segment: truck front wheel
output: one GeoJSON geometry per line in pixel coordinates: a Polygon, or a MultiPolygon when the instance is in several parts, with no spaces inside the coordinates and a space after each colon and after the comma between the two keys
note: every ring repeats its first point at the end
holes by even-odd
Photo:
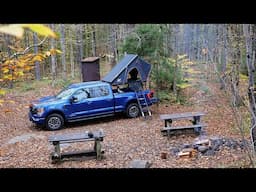
{"type": "Polygon", "coordinates": [[[139,116],[140,111],[139,107],[137,103],[132,103],[128,105],[126,111],[126,113],[127,117],[131,118],[135,118],[139,116]]]}
{"type": "Polygon", "coordinates": [[[49,115],[46,120],[46,127],[47,129],[52,131],[57,130],[62,128],[64,124],[64,120],[62,116],[59,114],[56,113],[49,115]]]}

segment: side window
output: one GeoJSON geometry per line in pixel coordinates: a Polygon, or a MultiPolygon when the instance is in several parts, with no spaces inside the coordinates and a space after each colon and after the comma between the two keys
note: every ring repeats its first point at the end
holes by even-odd
{"type": "Polygon", "coordinates": [[[77,99],[74,101],[78,102],[83,100],[87,98],[88,98],[88,92],[85,91],[87,90],[81,89],[77,91],[76,91],[73,96],[77,99]]]}
{"type": "Polygon", "coordinates": [[[109,91],[108,86],[100,86],[96,87],[90,88],[89,93],[90,91],[90,96],[93,97],[100,97],[109,95],[109,91]]]}

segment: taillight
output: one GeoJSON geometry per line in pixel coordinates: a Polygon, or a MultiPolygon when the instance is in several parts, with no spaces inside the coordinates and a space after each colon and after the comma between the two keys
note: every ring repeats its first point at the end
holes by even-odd
{"type": "Polygon", "coordinates": [[[147,95],[147,96],[149,99],[154,97],[154,91],[150,91],[147,95]]]}

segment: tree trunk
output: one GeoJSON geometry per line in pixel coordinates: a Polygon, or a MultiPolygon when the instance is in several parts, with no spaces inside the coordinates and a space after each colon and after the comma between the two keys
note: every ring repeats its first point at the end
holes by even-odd
{"type": "Polygon", "coordinates": [[[225,89],[226,87],[225,88],[226,80],[225,82],[226,77],[226,73],[227,59],[228,56],[227,51],[227,27],[224,23],[223,28],[223,59],[221,65],[221,84],[220,89],[225,89]]]}
{"type": "Polygon", "coordinates": [[[92,54],[95,58],[96,54],[96,26],[94,23],[92,26],[92,54]]]}
{"type": "Polygon", "coordinates": [[[252,25],[248,24],[243,24],[243,31],[245,36],[246,48],[246,61],[248,72],[249,79],[248,82],[248,90],[249,104],[251,115],[251,136],[254,149],[255,152],[256,148],[256,142],[255,144],[256,138],[256,129],[255,131],[256,123],[256,107],[254,91],[254,83],[255,85],[254,78],[254,66],[253,68],[254,63],[252,63],[252,57],[253,59],[252,52],[252,42],[253,36],[251,30],[252,32],[252,25]]]}
{"type": "Polygon", "coordinates": [[[75,76],[74,73],[75,75],[74,60],[73,45],[72,32],[71,27],[69,31],[70,45],[70,61],[71,75],[71,76],[73,80],[75,76]]]}
{"type": "Polygon", "coordinates": [[[176,81],[176,76],[178,69],[178,55],[176,55],[175,60],[175,66],[173,76],[173,91],[176,97],[177,97],[177,90],[176,83],[177,79],[176,81]]]}
{"type": "MultiPolygon", "coordinates": [[[[56,76],[56,57],[55,55],[51,55],[51,65],[52,81],[52,86],[56,85],[55,84],[56,76]]],[[[51,38],[50,43],[51,49],[54,49],[55,47],[55,42],[54,38],[51,38]]],[[[51,28],[54,32],[55,29],[55,25],[54,24],[50,24],[51,28]]]]}
{"type": "Polygon", "coordinates": [[[113,56],[110,61],[112,67],[116,64],[117,60],[117,33],[116,35],[117,31],[117,27],[116,24],[111,24],[110,29],[111,27],[110,38],[110,44],[112,56],[113,56]]]}
{"type": "MultiPolygon", "coordinates": [[[[40,80],[40,65],[39,61],[36,61],[35,64],[36,80],[40,80]]],[[[33,44],[38,44],[38,37],[36,33],[33,33],[33,44]]],[[[34,48],[34,52],[37,56],[38,52],[38,48],[36,45],[34,48]]]]}
{"type": "Polygon", "coordinates": [[[66,61],[66,53],[65,38],[65,26],[64,24],[60,24],[60,42],[62,54],[61,56],[62,64],[62,71],[63,69],[62,76],[65,80],[67,76],[66,61]]]}

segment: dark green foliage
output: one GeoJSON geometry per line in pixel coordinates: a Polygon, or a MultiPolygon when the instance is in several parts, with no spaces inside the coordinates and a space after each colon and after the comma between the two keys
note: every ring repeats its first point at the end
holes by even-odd
{"type": "Polygon", "coordinates": [[[182,73],[180,69],[179,68],[175,69],[175,60],[170,58],[162,57],[159,62],[159,65],[158,70],[156,66],[153,67],[152,74],[152,78],[154,82],[158,82],[158,88],[161,90],[172,90],[173,86],[174,76],[175,75],[176,80],[176,84],[178,84],[182,82],[182,73]]]}
{"type": "Polygon", "coordinates": [[[124,52],[137,54],[140,56],[151,56],[161,47],[163,39],[163,34],[161,25],[153,24],[144,24],[140,25],[137,25],[133,33],[132,33],[126,38],[124,42],[121,46],[121,50],[124,54],[124,52]]]}

